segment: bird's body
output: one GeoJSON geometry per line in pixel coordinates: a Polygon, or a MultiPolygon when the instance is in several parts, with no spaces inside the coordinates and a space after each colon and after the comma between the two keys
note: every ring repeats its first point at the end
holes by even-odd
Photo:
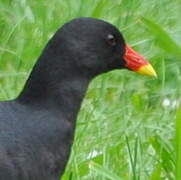
{"type": "Polygon", "coordinates": [[[74,124],[69,123],[63,115],[56,110],[54,110],[43,108],[28,107],[15,102],[9,102],[0,104],[0,143],[0,180],[37,180],[41,179],[48,180],[58,180],[60,175],[60,169],[63,171],[68,158],[73,137],[73,132],[74,128],[72,127],[74,124]],[[6,115],[2,116],[6,111],[6,115]]]}
{"type": "Polygon", "coordinates": [[[37,102],[25,102],[20,98],[13,101],[1,102],[0,105],[0,180],[41,180],[39,179],[48,180],[58,180],[64,171],[65,166],[68,160],[69,155],[73,139],[76,120],[76,116],[80,107],[81,102],[84,96],[88,83],[84,80],[76,81],[73,76],[70,85],[66,85],[68,81],[63,77],[61,89],[63,92],[57,95],[46,98],[41,99],[37,102]]]}
{"type": "MultiPolygon", "coordinates": [[[[2,102],[0,104],[0,180],[59,180],[63,173],[69,157],[74,135],[77,114],[79,110],[87,88],[90,81],[97,75],[116,69],[129,68],[133,70],[134,66],[128,63],[131,58],[127,55],[126,62],[123,57],[126,49],[123,38],[118,29],[110,24],[103,21],[90,18],[78,18],[66,24],[61,28],[57,32],[49,42],[43,51],[32,71],[21,93],[15,100],[2,102]]],[[[146,62],[139,61],[140,66],[146,62]]]]}

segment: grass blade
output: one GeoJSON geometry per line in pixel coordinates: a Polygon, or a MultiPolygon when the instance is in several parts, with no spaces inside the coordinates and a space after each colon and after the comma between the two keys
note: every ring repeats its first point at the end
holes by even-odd
{"type": "Polygon", "coordinates": [[[161,180],[161,166],[159,165],[157,165],[150,178],[150,180],[161,180]]]}
{"type": "Polygon", "coordinates": [[[92,13],[92,17],[98,18],[99,17],[100,17],[103,10],[106,6],[106,4],[110,1],[104,0],[100,0],[97,4],[95,8],[92,13]]]}
{"type": "Polygon", "coordinates": [[[131,149],[128,137],[126,135],[126,142],[129,155],[130,159],[131,166],[133,174],[133,180],[137,180],[137,174],[136,170],[137,160],[138,144],[138,138],[136,138],[136,140],[134,148],[134,153],[131,152],[131,149]]]}
{"type": "Polygon", "coordinates": [[[180,180],[181,178],[181,107],[180,107],[177,112],[176,119],[176,180],[180,180]]]}
{"type": "Polygon", "coordinates": [[[151,33],[155,36],[157,44],[159,47],[167,52],[171,53],[172,54],[180,59],[181,59],[181,48],[171,37],[160,25],[149,19],[142,17],[141,19],[142,21],[147,27],[151,33]]]}
{"type": "Polygon", "coordinates": [[[120,180],[122,179],[117,176],[117,175],[110,171],[110,169],[108,169],[104,167],[103,167],[98,164],[94,162],[92,162],[88,165],[90,165],[90,168],[98,174],[99,174],[103,177],[107,178],[111,180],[120,180]]]}

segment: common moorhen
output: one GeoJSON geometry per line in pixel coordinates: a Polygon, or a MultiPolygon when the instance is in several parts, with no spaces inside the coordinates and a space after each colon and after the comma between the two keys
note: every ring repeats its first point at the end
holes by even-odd
{"type": "Polygon", "coordinates": [[[74,135],[76,117],[90,81],[97,75],[116,69],[121,69],[126,68],[144,74],[157,76],[151,65],[141,56],[125,43],[122,35],[116,27],[102,20],[90,18],[79,18],[71,21],[62,26],[49,41],[34,67],[20,95],[15,100],[0,102],[0,180],[59,180],[63,173],[68,160],[74,135]]]}

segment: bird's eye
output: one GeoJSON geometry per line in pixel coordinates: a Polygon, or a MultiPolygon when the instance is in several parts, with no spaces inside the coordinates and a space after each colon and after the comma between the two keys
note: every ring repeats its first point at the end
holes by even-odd
{"type": "Polygon", "coordinates": [[[114,35],[110,34],[108,34],[107,39],[107,43],[108,41],[109,45],[114,46],[116,45],[116,39],[114,35]]]}

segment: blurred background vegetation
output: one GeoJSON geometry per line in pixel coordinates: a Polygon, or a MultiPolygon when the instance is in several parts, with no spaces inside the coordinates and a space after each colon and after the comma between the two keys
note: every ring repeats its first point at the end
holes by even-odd
{"type": "Polygon", "coordinates": [[[163,180],[170,180],[181,179],[181,149],[181,110],[179,110],[179,105],[181,101],[181,6],[180,0],[154,0],[150,1],[146,0],[48,0],[0,0],[0,100],[6,100],[15,98],[21,90],[34,64],[48,40],[61,25],[74,18],[85,16],[99,18],[107,21],[117,26],[124,35],[126,41],[138,51],[150,60],[158,74],[158,79],[142,76],[135,73],[124,70],[120,71],[114,71],[97,77],[90,85],[77,120],[77,127],[74,145],[68,167],[62,180],[163,180]]]}

